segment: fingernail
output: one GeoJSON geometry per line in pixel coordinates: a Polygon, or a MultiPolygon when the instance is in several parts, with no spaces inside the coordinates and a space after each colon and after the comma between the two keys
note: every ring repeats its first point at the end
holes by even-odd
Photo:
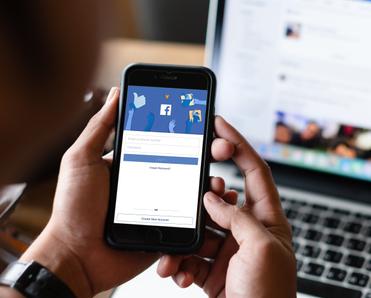
{"type": "Polygon", "coordinates": [[[176,282],[179,286],[183,286],[182,285],[185,279],[185,273],[181,272],[177,274],[176,274],[175,278],[176,282]]]}
{"type": "Polygon", "coordinates": [[[110,90],[110,91],[107,97],[106,104],[110,104],[108,103],[111,102],[114,97],[115,99],[116,94],[118,90],[118,88],[116,87],[112,87],[110,90]]]}

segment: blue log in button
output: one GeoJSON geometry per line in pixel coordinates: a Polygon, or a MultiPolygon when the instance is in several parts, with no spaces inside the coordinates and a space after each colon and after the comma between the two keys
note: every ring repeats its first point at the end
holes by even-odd
{"type": "Polygon", "coordinates": [[[183,157],[167,156],[142,155],[130,154],[124,154],[124,161],[138,162],[159,163],[179,164],[192,165],[197,165],[198,163],[198,158],[183,157]]]}

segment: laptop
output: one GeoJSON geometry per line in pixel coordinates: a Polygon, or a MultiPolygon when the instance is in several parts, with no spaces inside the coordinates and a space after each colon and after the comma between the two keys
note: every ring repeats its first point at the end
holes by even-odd
{"type": "MultiPolygon", "coordinates": [[[[217,112],[241,131],[258,152],[270,165],[281,196],[282,203],[293,232],[293,245],[297,259],[298,285],[298,297],[349,298],[371,297],[371,64],[371,1],[357,0],[223,0],[212,0],[210,4],[207,44],[208,65],[215,71],[218,77],[217,112]]],[[[243,196],[243,184],[239,172],[231,163],[213,165],[212,175],[224,177],[229,187],[239,190],[243,196]]]]}

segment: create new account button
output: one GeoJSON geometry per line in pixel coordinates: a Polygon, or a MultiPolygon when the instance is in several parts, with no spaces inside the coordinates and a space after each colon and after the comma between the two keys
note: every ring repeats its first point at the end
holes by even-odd
{"type": "Polygon", "coordinates": [[[117,221],[121,222],[132,223],[150,224],[179,225],[192,225],[193,221],[192,217],[170,216],[153,215],[143,214],[125,214],[121,213],[117,215],[117,221]]]}

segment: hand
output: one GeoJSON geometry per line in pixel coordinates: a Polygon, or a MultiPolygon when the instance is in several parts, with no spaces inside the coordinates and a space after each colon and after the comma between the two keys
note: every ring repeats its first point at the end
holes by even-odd
{"type": "Polygon", "coordinates": [[[108,204],[111,157],[102,157],[104,144],[114,125],[119,93],[119,88],[113,88],[104,107],[91,120],[76,142],[65,154],[62,161],[51,219],[46,228],[22,258],[24,260],[34,259],[53,271],[69,285],[78,297],[91,297],[96,293],[116,286],[134,277],[153,263],[159,256],[155,254],[151,254],[136,252],[127,252],[115,250],[107,246],[103,237],[104,233],[104,226],[108,204]]]}
{"type": "Polygon", "coordinates": [[[221,117],[217,117],[215,121],[215,131],[218,142],[214,141],[213,148],[213,156],[218,160],[232,158],[243,174],[245,181],[245,203],[242,208],[236,207],[237,195],[234,191],[224,191],[224,183],[221,179],[213,181],[220,186],[213,186],[214,192],[207,193],[204,198],[204,203],[210,218],[208,225],[224,231],[226,236],[221,237],[207,229],[204,245],[196,255],[184,257],[178,256],[163,256],[158,266],[158,274],[163,277],[172,276],[175,282],[181,287],[186,287],[194,283],[201,287],[211,297],[246,297],[263,298],[267,297],[284,298],[296,297],[296,273],[295,258],[291,244],[291,234],[289,225],[283,213],[278,195],[269,169],[266,163],[260,159],[258,155],[238,132],[221,117]],[[235,150],[224,150],[226,141],[234,146],[235,150]],[[213,259],[212,263],[204,258],[213,259]]]}
{"type": "Polygon", "coordinates": [[[176,123],[175,119],[174,119],[170,121],[168,125],[169,131],[170,133],[174,133],[174,128],[176,127],[176,123]]]}

